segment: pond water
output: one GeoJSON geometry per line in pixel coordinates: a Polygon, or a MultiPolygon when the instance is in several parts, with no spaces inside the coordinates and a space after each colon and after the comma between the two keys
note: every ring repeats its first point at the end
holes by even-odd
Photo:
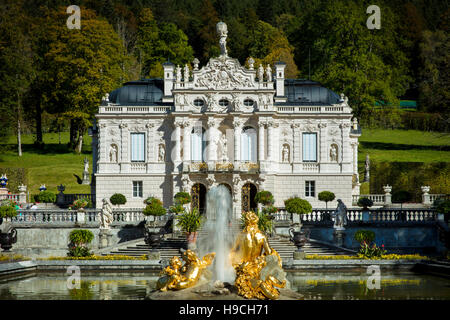
{"type": "MultiPolygon", "coordinates": [[[[369,275],[364,273],[310,272],[287,272],[293,289],[303,294],[306,300],[400,300],[415,299],[440,300],[450,300],[450,279],[429,275],[416,274],[409,272],[384,274],[381,278],[379,289],[368,289],[367,284],[369,275]]],[[[86,274],[82,273],[80,289],[68,289],[68,275],[57,273],[50,273],[44,274],[39,273],[20,277],[0,280],[0,300],[101,300],[138,300],[145,299],[146,295],[154,289],[158,277],[158,273],[108,273],[86,274]]]]}

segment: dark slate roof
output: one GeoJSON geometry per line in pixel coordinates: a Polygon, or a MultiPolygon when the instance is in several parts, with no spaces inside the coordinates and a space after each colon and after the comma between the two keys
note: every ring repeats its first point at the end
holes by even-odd
{"type": "Polygon", "coordinates": [[[287,79],[284,81],[285,89],[285,95],[287,98],[287,104],[309,104],[307,105],[315,104],[320,105],[327,104],[325,105],[335,104],[340,102],[340,96],[336,93],[329,89],[324,87],[318,82],[302,79],[287,79]]]}
{"type": "Polygon", "coordinates": [[[157,105],[162,104],[163,90],[164,82],[163,84],[163,79],[143,79],[136,81],[131,81],[126,83],[121,87],[111,92],[109,98],[110,102],[115,103],[121,105],[157,105]]]}

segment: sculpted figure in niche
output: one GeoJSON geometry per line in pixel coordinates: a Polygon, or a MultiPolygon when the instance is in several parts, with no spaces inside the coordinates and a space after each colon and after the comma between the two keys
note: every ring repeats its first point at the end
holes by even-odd
{"type": "Polygon", "coordinates": [[[160,162],[164,162],[165,160],[165,149],[163,144],[161,144],[159,145],[158,160],[160,162]]]}
{"type": "Polygon", "coordinates": [[[219,142],[221,146],[221,160],[225,162],[226,161],[228,161],[228,157],[227,152],[228,151],[226,135],[224,134],[222,134],[219,142]]]}
{"type": "Polygon", "coordinates": [[[338,158],[337,145],[333,144],[332,144],[330,148],[330,161],[333,162],[338,162],[338,158]]]}
{"type": "Polygon", "coordinates": [[[109,158],[110,158],[110,162],[115,163],[119,162],[118,161],[118,147],[114,144],[113,143],[110,147],[109,158]]]}
{"type": "Polygon", "coordinates": [[[282,155],[282,162],[284,163],[288,163],[289,161],[289,147],[286,143],[284,146],[283,144],[282,155]]]}

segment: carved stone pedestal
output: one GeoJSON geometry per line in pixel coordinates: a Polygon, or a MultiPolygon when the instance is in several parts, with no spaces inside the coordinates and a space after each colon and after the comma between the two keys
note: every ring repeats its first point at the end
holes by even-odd
{"type": "Polygon", "coordinates": [[[157,250],[150,250],[148,254],[148,260],[160,260],[160,252],[157,250]]]}
{"type": "Polygon", "coordinates": [[[303,250],[301,251],[294,251],[293,255],[293,259],[296,260],[301,260],[305,259],[306,255],[306,254],[303,250]]]}
{"type": "Polygon", "coordinates": [[[334,231],[333,236],[334,234],[334,243],[338,246],[343,247],[344,245],[345,236],[346,236],[345,230],[344,228],[338,229],[340,228],[336,228],[334,231]]]}
{"type": "Polygon", "coordinates": [[[100,229],[99,236],[99,246],[100,250],[102,248],[108,247],[112,245],[111,240],[112,237],[111,230],[107,229],[100,229]]]}

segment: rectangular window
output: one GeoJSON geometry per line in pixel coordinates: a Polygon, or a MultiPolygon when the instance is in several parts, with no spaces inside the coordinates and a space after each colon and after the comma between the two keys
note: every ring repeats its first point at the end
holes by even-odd
{"type": "Polygon", "coordinates": [[[315,197],[315,181],[305,181],[305,196],[308,197],[315,197]]]}
{"type": "Polygon", "coordinates": [[[317,162],[317,133],[303,133],[303,162],[317,162]]]}
{"type": "Polygon", "coordinates": [[[142,198],[143,196],[143,182],[141,181],[133,181],[133,197],[138,197],[142,198]]]}
{"type": "Polygon", "coordinates": [[[145,133],[131,133],[131,161],[134,162],[144,162],[145,160],[145,133]]]}

